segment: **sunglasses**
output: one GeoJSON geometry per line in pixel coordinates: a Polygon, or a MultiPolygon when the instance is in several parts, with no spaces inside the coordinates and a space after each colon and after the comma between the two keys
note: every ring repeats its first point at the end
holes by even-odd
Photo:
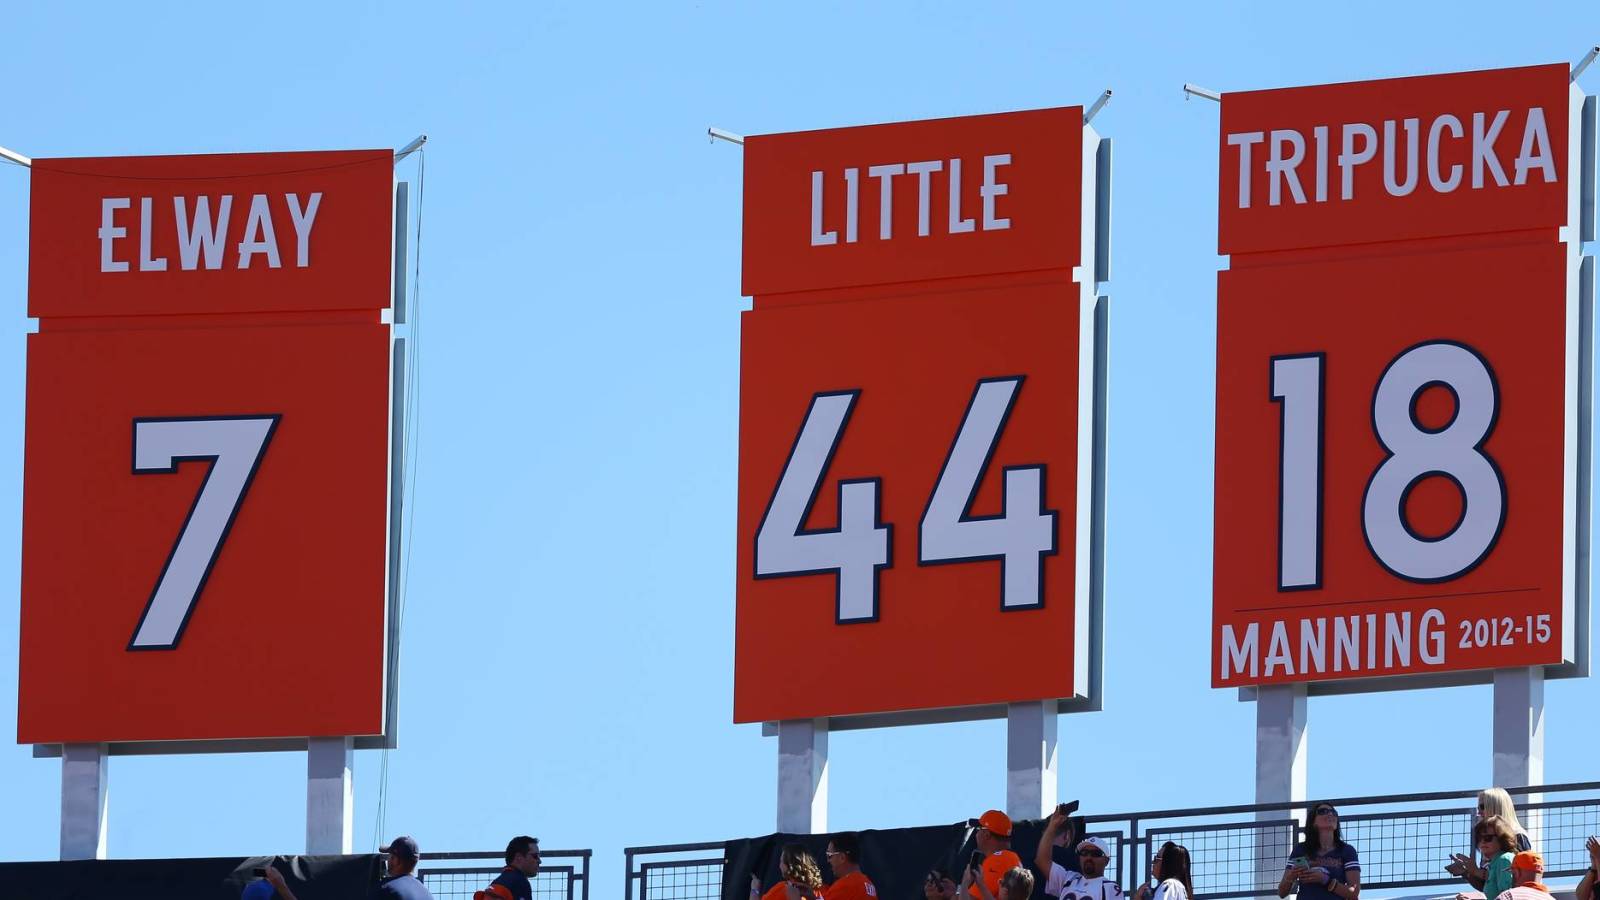
{"type": "Polygon", "coordinates": [[[1085,849],[1076,851],[1079,857],[1092,858],[1101,858],[1105,857],[1105,854],[1098,850],[1094,849],[1085,849]]]}
{"type": "Polygon", "coordinates": [[[1314,815],[1320,815],[1327,814],[1338,815],[1337,811],[1333,806],[1320,806],[1314,809],[1314,815]]]}

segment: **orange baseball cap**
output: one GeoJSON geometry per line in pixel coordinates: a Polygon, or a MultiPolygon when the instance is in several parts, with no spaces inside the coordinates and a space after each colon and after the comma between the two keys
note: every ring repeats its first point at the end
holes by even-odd
{"type": "Polygon", "coordinates": [[[1009,817],[999,810],[989,810],[979,817],[978,822],[979,826],[1000,837],[1011,837],[1012,823],[1009,817]]]}
{"type": "Polygon", "coordinates": [[[1513,858],[1510,868],[1543,873],[1545,869],[1541,854],[1533,851],[1519,851],[1513,858]]]}

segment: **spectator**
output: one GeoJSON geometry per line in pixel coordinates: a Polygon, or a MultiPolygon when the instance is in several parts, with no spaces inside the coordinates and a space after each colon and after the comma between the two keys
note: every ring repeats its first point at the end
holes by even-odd
{"type": "Polygon", "coordinates": [[[419,858],[419,849],[416,841],[407,835],[395,838],[382,852],[388,853],[386,866],[388,874],[379,884],[376,896],[380,898],[398,898],[402,900],[432,900],[432,894],[414,874],[419,858]]]}
{"type": "Polygon", "coordinates": [[[1494,900],[1550,900],[1550,892],[1547,886],[1539,882],[1538,877],[1544,872],[1544,864],[1541,855],[1532,851],[1522,851],[1515,854],[1511,863],[1512,877],[1514,886],[1498,895],[1494,900]]]}
{"type": "Polygon", "coordinates": [[[1185,846],[1167,840],[1151,859],[1151,879],[1157,883],[1153,890],[1148,884],[1141,884],[1135,893],[1135,900],[1189,900],[1193,895],[1190,867],[1190,856],[1185,846]]]}
{"type": "Polygon", "coordinates": [[[1595,887],[1597,879],[1597,871],[1600,871],[1600,840],[1591,835],[1586,842],[1586,847],[1590,860],[1590,865],[1575,890],[1575,900],[1595,900],[1595,887]]]}
{"type": "Polygon", "coordinates": [[[974,877],[970,868],[968,877],[973,880],[971,886],[979,890],[982,900],[1030,900],[1034,884],[1034,876],[1026,867],[1019,865],[1003,874],[1000,880],[998,896],[991,893],[983,881],[974,877]]]}
{"type": "MultiPolygon", "coordinates": [[[[1447,870],[1460,865],[1462,876],[1486,897],[1493,898],[1511,887],[1511,862],[1516,851],[1516,838],[1506,821],[1497,816],[1489,816],[1478,821],[1473,830],[1473,844],[1486,864],[1481,868],[1469,857],[1458,854],[1453,855],[1454,862],[1447,870]]],[[[1470,894],[1457,894],[1457,900],[1470,900],[1470,894]]]]}
{"type": "Polygon", "coordinates": [[[505,867],[491,884],[489,890],[481,893],[484,898],[499,897],[509,900],[532,900],[532,888],[530,879],[538,876],[541,860],[538,838],[522,835],[509,840],[505,853],[505,867]]]}
{"type": "Polygon", "coordinates": [[[780,880],[765,893],[761,894],[759,877],[752,873],[750,895],[765,900],[820,900],[823,884],[820,869],[803,844],[791,843],[783,846],[780,852],[779,867],[780,880]]]}
{"type": "Polygon", "coordinates": [[[968,872],[976,872],[975,876],[962,878],[965,892],[977,900],[983,900],[975,881],[981,879],[991,897],[998,895],[1001,879],[1009,870],[1022,865],[1021,858],[1010,849],[1012,824],[1008,816],[997,810],[988,810],[979,818],[974,836],[974,842],[983,859],[981,871],[969,868],[968,872]]]}
{"type": "Polygon", "coordinates": [[[1492,787],[1479,792],[1477,815],[1480,820],[1492,816],[1498,816],[1506,822],[1516,838],[1516,850],[1521,851],[1534,849],[1528,834],[1518,818],[1510,795],[1502,788],[1492,787]]]}
{"type": "Polygon", "coordinates": [[[1059,804],[1047,822],[1034,861],[1038,871],[1047,884],[1060,882],[1053,874],[1058,870],[1064,872],[1081,872],[1073,847],[1076,841],[1076,830],[1074,821],[1067,804],[1059,804]]]}
{"type": "Polygon", "coordinates": [[[1304,831],[1304,838],[1289,861],[1277,891],[1279,898],[1286,898],[1291,891],[1298,890],[1300,900],[1357,900],[1360,887],[1360,866],[1356,849],[1341,839],[1337,810],[1330,804],[1323,803],[1313,806],[1304,831]]]}
{"type": "Polygon", "coordinates": [[[943,869],[934,868],[928,874],[925,880],[924,890],[925,900],[955,900],[958,889],[956,882],[943,869]]]}
{"type": "Polygon", "coordinates": [[[859,838],[854,832],[845,832],[834,835],[827,847],[825,856],[835,880],[826,889],[828,900],[868,900],[877,896],[874,884],[861,870],[859,838]]]}
{"type": "Polygon", "coordinates": [[[241,900],[270,900],[275,896],[284,900],[298,900],[286,884],[281,874],[273,867],[269,865],[264,868],[262,881],[252,881],[247,884],[241,896],[241,900]]]}
{"type": "Polygon", "coordinates": [[[1061,900],[1123,900],[1124,893],[1117,883],[1103,876],[1110,860],[1109,847],[1101,837],[1090,836],[1079,842],[1075,850],[1081,871],[1075,872],[1069,871],[1058,865],[1052,865],[1045,887],[1045,893],[1061,900]]]}

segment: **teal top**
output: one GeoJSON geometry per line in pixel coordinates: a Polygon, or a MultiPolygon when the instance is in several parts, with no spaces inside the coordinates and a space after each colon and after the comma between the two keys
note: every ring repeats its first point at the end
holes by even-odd
{"type": "Polygon", "coordinates": [[[1487,870],[1484,888],[1484,894],[1487,900],[1493,900],[1501,894],[1513,887],[1511,871],[1511,863],[1514,856],[1513,852],[1507,851],[1496,856],[1490,863],[1487,870]]]}

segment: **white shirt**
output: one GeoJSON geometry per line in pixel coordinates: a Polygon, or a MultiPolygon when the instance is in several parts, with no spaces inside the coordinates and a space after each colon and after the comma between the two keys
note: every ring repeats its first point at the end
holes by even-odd
{"type": "Polygon", "coordinates": [[[1188,895],[1182,883],[1176,879],[1165,879],[1156,887],[1151,900],[1188,900],[1188,895]]]}
{"type": "Polygon", "coordinates": [[[1088,878],[1077,872],[1069,872],[1057,863],[1052,863],[1049,877],[1046,884],[1045,892],[1062,900],[1124,900],[1123,892],[1118,884],[1104,877],[1088,878]]]}

